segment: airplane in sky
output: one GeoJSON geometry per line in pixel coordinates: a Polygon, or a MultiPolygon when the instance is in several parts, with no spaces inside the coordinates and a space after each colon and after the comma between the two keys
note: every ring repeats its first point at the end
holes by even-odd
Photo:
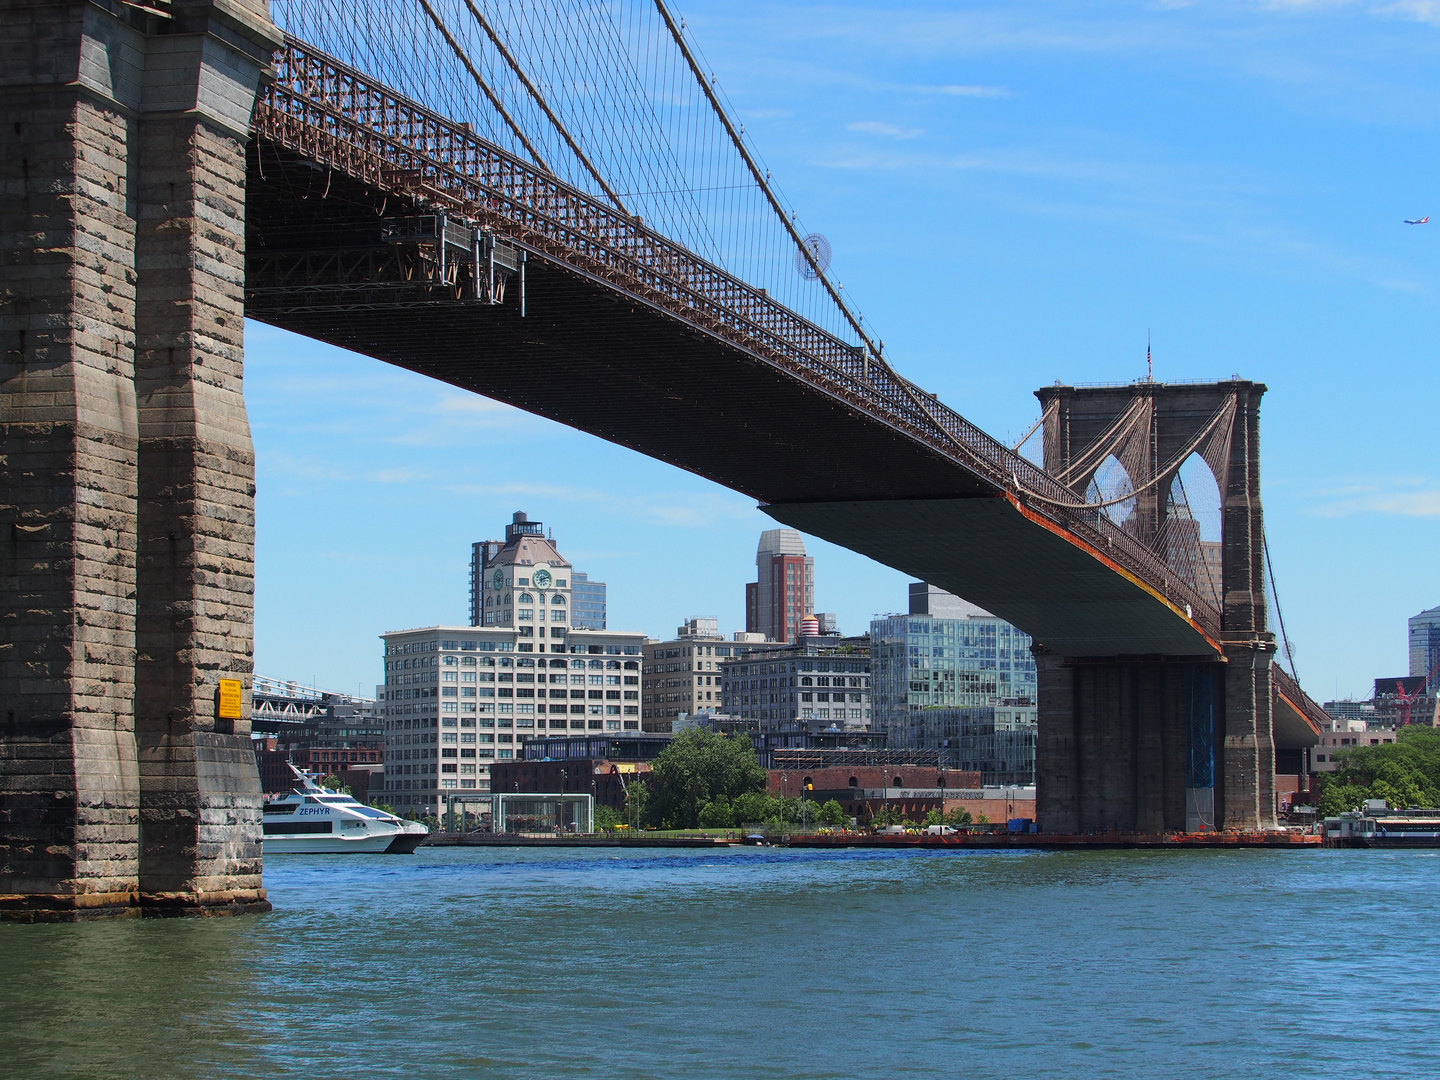
{"type": "Polygon", "coordinates": [[[1408,225],[1419,225],[1428,223],[1429,219],[1429,214],[1424,217],[1419,219],[1404,219],[1404,223],[1408,225]]]}

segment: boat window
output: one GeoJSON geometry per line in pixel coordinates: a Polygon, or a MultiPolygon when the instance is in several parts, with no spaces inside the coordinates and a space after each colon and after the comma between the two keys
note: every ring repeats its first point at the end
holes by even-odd
{"type": "Polygon", "coordinates": [[[358,804],[349,808],[353,812],[369,818],[384,820],[394,820],[393,815],[384,812],[374,808],[358,804]]]}

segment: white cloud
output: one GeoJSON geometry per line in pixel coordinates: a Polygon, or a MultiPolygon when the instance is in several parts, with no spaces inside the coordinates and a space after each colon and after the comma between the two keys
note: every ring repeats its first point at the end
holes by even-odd
{"type": "Polygon", "coordinates": [[[1429,481],[1416,478],[1397,478],[1385,486],[1366,484],[1345,485],[1324,493],[1329,499],[1315,511],[1324,517],[1341,517],[1359,514],[1388,514],[1407,517],[1440,517],[1440,488],[1429,481]]]}
{"type": "Polygon", "coordinates": [[[1440,25],[1440,3],[1435,0],[1398,0],[1398,2],[1383,5],[1379,8],[1381,12],[1433,25],[1440,25]]]}
{"type": "Polygon", "coordinates": [[[922,128],[903,128],[876,121],[857,121],[846,125],[848,130],[880,137],[899,139],[903,140],[916,138],[925,133],[922,128]]]}
{"type": "Polygon", "coordinates": [[[985,98],[1001,98],[1011,96],[1009,91],[1001,87],[978,85],[940,85],[938,86],[918,86],[914,88],[918,92],[926,94],[936,94],[948,96],[985,98]]]}

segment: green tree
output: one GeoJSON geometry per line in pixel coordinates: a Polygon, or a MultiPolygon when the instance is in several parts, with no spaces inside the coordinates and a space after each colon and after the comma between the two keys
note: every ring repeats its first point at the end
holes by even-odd
{"type": "Polygon", "coordinates": [[[1357,808],[1367,799],[1385,799],[1392,808],[1440,806],[1440,730],[1428,727],[1409,726],[1399,729],[1395,743],[1350,748],[1336,753],[1337,770],[1324,777],[1318,810],[1322,816],[1332,816],[1357,808]]]}
{"type": "Polygon", "coordinates": [[[734,823],[732,810],[729,801],[723,795],[705,804],[700,808],[698,815],[698,826],[707,829],[718,828],[722,829],[732,827],[734,823]]]}
{"type": "Polygon", "coordinates": [[[873,814],[870,820],[871,827],[879,827],[901,824],[901,815],[891,804],[884,804],[879,811],[873,814]]]}
{"type": "Polygon", "coordinates": [[[830,826],[840,826],[845,824],[847,819],[842,806],[836,799],[830,799],[820,807],[820,820],[823,825],[830,826]]]}
{"type": "Polygon", "coordinates": [[[696,728],[682,732],[653,760],[651,776],[653,795],[648,813],[648,821],[664,828],[692,828],[696,826],[701,807],[721,799],[733,804],[736,797],[765,789],[766,773],[759,765],[749,738],[741,734],[731,737],[696,728]]]}
{"type": "Polygon", "coordinates": [[[731,799],[732,819],[735,825],[761,824],[779,817],[778,801],[762,791],[752,791],[731,799]]]}
{"type": "Polygon", "coordinates": [[[619,811],[607,805],[597,804],[595,808],[595,826],[598,831],[614,831],[622,822],[622,817],[619,811]]]}
{"type": "Polygon", "coordinates": [[[341,778],[338,774],[330,774],[323,779],[321,786],[335,792],[348,795],[353,794],[349,785],[344,784],[341,778]]]}

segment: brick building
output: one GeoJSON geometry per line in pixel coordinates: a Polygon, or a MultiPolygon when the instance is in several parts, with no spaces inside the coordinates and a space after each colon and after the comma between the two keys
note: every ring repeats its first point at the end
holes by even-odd
{"type": "Polygon", "coordinates": [[[626,799],[626,787],[637,779],[646,782],[652,767],[647,761],[616,761],[607,759],[531,760],[496,762],[491,767],[491,792],[497,793],[593,794],[596,806],[606,806],[618,811],[623,810],[626,799]]]}
{"type": "Polygon", "coordinates": [[[349,748],[315,747],[285,748],[275,736],[253,740],[263,793],[269,794],[290,792],[297,783],[290,765],[321,780],[335,774],[360,802],[368,802],[372,778],[378,780],[384,769],[382,750],[378,747],[355,747],[349,748]]]}
{"type": "Polygon", "coordinates": [[[793,798],[802,796],[819,804],[835,799],[846,815],[864,822],[884,807],[892,808],[908,819],[918,820],[932,809],[945,808],[963,793],[975,797],[982,791],[980,772],[945,769],[922,765],[849,765],[799,769],[771,769],[767,771],[767,790],[770,795],[793,798]]]}

